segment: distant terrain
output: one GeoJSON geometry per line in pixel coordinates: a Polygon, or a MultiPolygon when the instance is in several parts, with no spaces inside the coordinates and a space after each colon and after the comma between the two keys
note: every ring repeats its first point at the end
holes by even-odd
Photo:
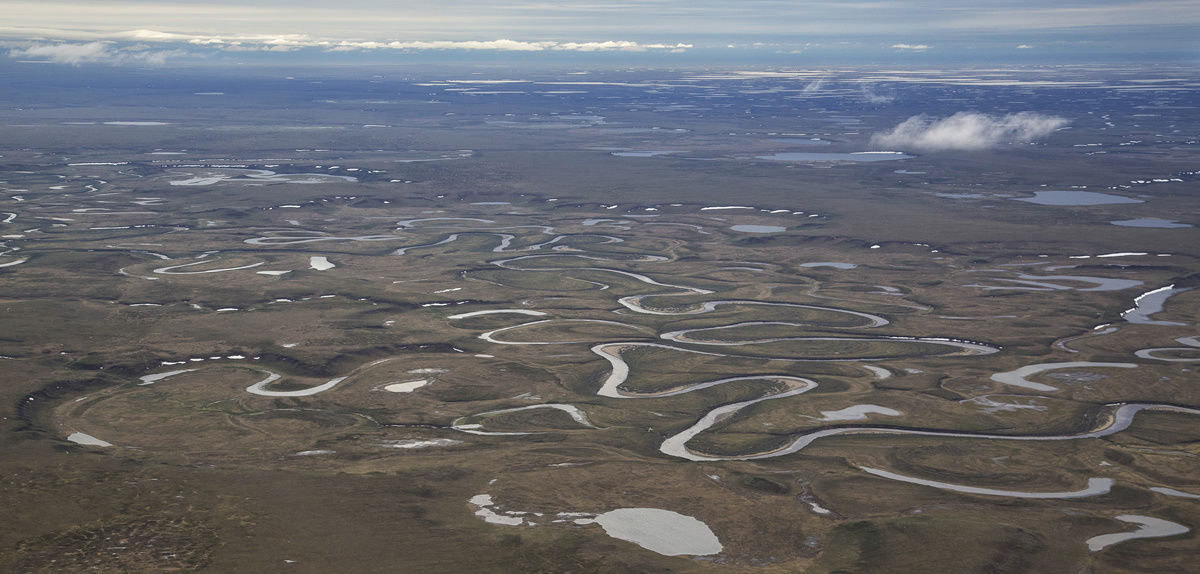
{"type": "Polygon", "coordinates": [[[1200,75],[1192,68],[752,69],[256,68],[216,74],[211,69],[54,68],[7,63],[0,93],[0,442],[0,570],[15,572],[863,572],[1111,573],[1195,571],[1200,512],[1200,75]]]}

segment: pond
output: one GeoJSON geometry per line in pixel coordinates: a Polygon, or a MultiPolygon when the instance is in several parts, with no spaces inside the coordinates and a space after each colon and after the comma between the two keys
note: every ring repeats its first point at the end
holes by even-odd
{"type": "Polygon", "coordinates": [[[786,231],[786,227],[765,225],[733,225],[730,229],[735,231],[749,233],[776,233],[786,231]]]}
{"type": "Polygon", "coordinates": [[[1013,198],[1013,200],[1043,205],[1064,206],[1083,206],[1113,204],[1124,204],[1143,203],[1143,200],[1134,199],[1115,195],[1094,192],[1061,190],[1043,191],[1034,192],[1035,197],[1029,198],[1013,198]]]}
{"type": "Polygon", "coordinates": [[[1114,225],[1126,227],[1151,228],[1183,228],[1194,227],[1189,224],[1179,223],[1175,220],[1171,220],[1155,218],[1138,218],[1129,220],[1115,221],[1109,222],[1114,225]]]}

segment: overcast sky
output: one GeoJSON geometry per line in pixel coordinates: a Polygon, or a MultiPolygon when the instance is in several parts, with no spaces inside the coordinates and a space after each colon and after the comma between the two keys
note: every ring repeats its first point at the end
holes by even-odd
{"type": "Polygon", "coordinates": [[[1060,54],[1139,59],[1170,53],[1175,60],[1200,58],[1200,0],[959,0],[569,0],[563,1],[507,0],[244,0],[240,1],[148,0],[5,0],[0,25],[0,41],[12,59],[77,64],[111,62],[153,63],[268,53],[284,53],[348,57],[394,53],[478,51],[544,53],[591,52],[675,54],[682,58],[711,55],[800,54],[867,57],[906,54],[934,60],[973,52],[998,59],[1060,54]]]}

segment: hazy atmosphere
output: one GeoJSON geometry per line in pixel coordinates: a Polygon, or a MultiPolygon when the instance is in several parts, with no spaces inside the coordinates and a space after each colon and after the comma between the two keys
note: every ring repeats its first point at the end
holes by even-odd
{"type": "Polygon", "coordinates": [[[722,59],[746,62],[798,54],[817,61],[1041,61],[1047,58],[1084,59],[1195,59],[1200,44],[1194,32],[1200,24],[1200,6],[1187,0],[1034,2],[1026,0],[948,3],[920,0],[830,2],[755,0],[733,3],[708,0],[639,0],[606,4],[580,0],[568,2],[488,2],[465,0],[433,3],[368,1],[334,3],[265,1],[226,3],[179,1],[82,2],[55,0],[32,2],[8,1],[0,33],[14,59],[75,64],[98,62],[150,63],[295,62],[299,56],[349,62],[375,57],[401,61],[423,51],[462,51],[543,52],[548,54],[608,52],[675,54],[641,61],[693,63],[722,59]],[[291,57],[259,58],[245,52],[289,52],[291,57]]]}

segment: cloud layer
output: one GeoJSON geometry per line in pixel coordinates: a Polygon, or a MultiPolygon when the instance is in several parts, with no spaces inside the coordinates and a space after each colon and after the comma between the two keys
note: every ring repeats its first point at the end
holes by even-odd
{"type": "Polygon", "coordinates": [[[184,55],[184,52],[177,50],[150,50],[146,45],[135,45],[117,49],[105,42],[92,42],[81,44],[66,43],[39,45],[9,50],[10,58],[42,61],[73,65],[78,65],[86,63],[139,64],[163,65],[168,57],[184,55]]]}
{"type": "Polygon", "coordinates": [[[133,64],[163,64],[167,58],[202,54],[195,52],[195,47],[234,52],[286,52],[308,49],[330,52],[363,52],[389,50],[409,52],[416,51],[470,50],[524,52],[557,51],[588,52],[683,52],[694,46],[690,44],[641,43],[621,40],[578,42],[495,40],[448,41],[382,41],[336,40],[299,34],[263,35],[207,35],[183,34],[141,29],[104,34],[102,39],[83,43],[68,42],[49,44],[34,42],[18,42],[8,55],[13,58],[77,65],[88,63],[133,64]],[[180,50],[152,50],[147,44],[193,47],[192,52],[180,50]],[[137,44],[119,46],[129,42],[137,44]]]}
{"type": "Polygon", "coordinates": [[[901,123],[889,132],[875,135],[871,140],[872,145],[884,147],[932,150],[980,150],[1008,143],[1028,142],[1045,136],[1070,122],[1065,118],[1025,112],[999,117],[970,112],[960,112],[952,116],[940,119],[931,119],[925,116],[914,116],[901,123]]]}

